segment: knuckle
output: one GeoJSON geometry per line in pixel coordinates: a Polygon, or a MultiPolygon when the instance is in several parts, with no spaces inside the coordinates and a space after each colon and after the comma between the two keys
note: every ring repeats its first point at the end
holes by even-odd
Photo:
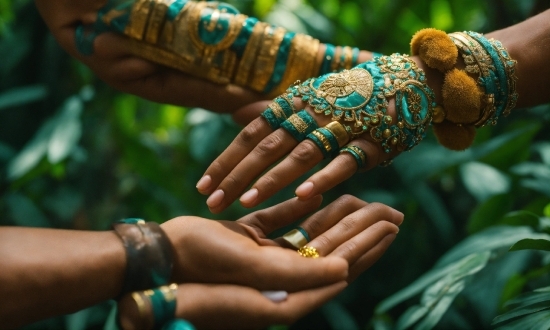
{"type": "Polygon", "coordinates": [[[318,243],[320,248],[325,247],[331,246],[332,241],[328,236],[324,235],[317,237],[316,240],[318,243]]]}
{"type": "Polygon", "coordinates": [[[268,136],[267,136],[261,143],[257,145],[256,150],[259,154],[264,155],[268,155],[273,153],[276,152],[279,147],[281,142],[281,138],[277,135],[276,134],[272,134],[268,136]]]}
{"type": "Polygon", "coordinates": [[[314,237],[318,235],[322,232],[323,227],[322,226],[321,221],[315,219],[307,223],[307,228],[303,228],[310,234],[310,236],[314,237]]]}
{"type": "Polygon", "coordinates": [[[261,178],[257,184],[257,186],[261,187],[261,190],[264,190],[271,191],[278,188],[278,184],[279,180],[272,174],[266,174],[261,178]]]}
{"type": "Polygon", "coordinates": [[[354,205],[359,201],[356,197],[349,194],[345,194],[341,196],[336,200],[339,204],[344,205],[354,205]]]}
{"type": "Polygon", "coordinates": [[[254,142],[257,136],[260,129],[261,122],[257,120],[254,120],[242,130],[239,134],[239,140],[242,145],[248,145],[254,142]]]}
{"type": "Polygon", "coordinates": [[[303,165],[311,163],[315,158],[315,156],[318,151],[317,147],[311,143],[300,143],[292,152],[289,157],[295,162],[303,165]]]}
{"type": "Polygon", "coordinates": [[[346,218],[342,221],[340,223],[341,228],[343,232],[348,232],[353,231],[356,226],[357,221],[358,220],[353,217],[350,217],[346,218]]]}

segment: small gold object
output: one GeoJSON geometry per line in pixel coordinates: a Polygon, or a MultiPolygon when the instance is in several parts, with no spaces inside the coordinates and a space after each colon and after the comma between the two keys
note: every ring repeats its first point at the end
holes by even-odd
{"type": "Polygon", "coordinates": [[[309,246],[302,246],[297,252],[302,256],[306,258],[316,258],[320,257],[320,256],[316,248],[309,246]]]}
{"type": "Polygon", "coordinates": [[[308,125],[301,117],[296,114],[292,114],[287,120],[289,122],[295,127],[297,131],[301,133],[305,133],[307,130],[309,126],[308,125]]]}
{"type": "Polygon", "coordinates": [[[296,229],[293,229],[282,236],[283,239],[296,248],[299,249],[305,246],[308,242],[307,238],[300,231],[296,229]]]}
{"type": "Polygon", "coordinates": [[[331,122],[325,126],[325,128],[332,132],[336,139],[338,143],[339,147],[342,147],[348,143],[351,138],[349,133],[347,132],[345,128],[340,122],[336,121],[331,122]]]}

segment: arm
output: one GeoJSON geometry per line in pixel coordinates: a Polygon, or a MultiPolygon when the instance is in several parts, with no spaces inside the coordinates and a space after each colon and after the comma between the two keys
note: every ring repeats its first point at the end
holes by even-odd
{"type": "MultiPolygon", "coordinates": [[[[197,185],[199,192],[210,196],[206,203],[212,212],[220,212],[238,198],[244,207],[252,207],[263,201],[310,170],[326,157],[319,144],[314,143],[310,138],[298,140],[285,129],[273,129],[264,118],[257,118],[244,128],[231,145],[213,162],[197,185]],[[272,164],[281,162],[265,172],[272,164]]],[[[548,102],[550,98],[547,87],[550,83],[550,66],[547,56],[550,45],[550,11],[546,11],[538,15],[514,26],[487,34],[487,38],[494,38],[501,41],[508,50],[511,58],[517,60],[516,73],[517,78],[518,107],[525,107],[548,102]]],[[[354,146],[363,151],[363,160],[349,152],[337,154],[331,162],[300,185],[295,192],[298,197],[306,199],[324,192],[350,177],[358,170],[371,169],[399,155],[405,148],[392,147],[385,151],[381,144],[382,139],[374,139],[370,130],[350,142],[345,146],[354,146]]],[[[426,76],[428,85],[434,94],[434,99],[437,104],[443,104],[442,89],[444,75],[439,71],[429,67],[417,55],[411,58],[426,76]]],[[[294,98],[293,103],[296,110],[305,109],[319,127],[323,127],[332,121],[331,117],[315,112],[312,107],[298,98],[294,98]]],[[[270,102],[258,102],[239,110],[240,115],[254,118],[253,114],[266,109],[270,102]]],[[[397,115],[394,98],[390,98],[386,113],[392,117],[392,123],[396,123],[397,115]]],[[[470,130],[464,133],[471,143],[475,134],[475,127],[470,124],[470,130]]],[[[457,68],[464,68],[462,57],[458,56],[457,68]]],[[[454,150],[465,149],[464,143],[454,150]]]]}
{"type": "Polygon", "coordinates": [[[124,249],[118,236],[113,232],[94,232],[28,228],[5,227],[0,229],[0,294],[3,298],[0,302],[0,323],[9,328],[20,326],[23,321],[27,323],[59,314],[71,313],[118,295],[122,286],[126,259],[124,249]]]}
{"type": "Polygon", "coordinates": [[[137,1],[119,1],[130,18],[120,19],[120,9],[102,10],[113,3],[105,0],[88,1],[77,4],[68,2],[36,0],[37,7],[52,32],[61,45],[73,56],[87,65],[102,79],[117,89],[159,102],[188,106],[198,106],[220,112],[232,112],[245,105],[265,98],[268,93],[281,93],[291,82],[317,75],[320,70],[338,70],[372,58],[372,53],[327,45],[303,35],[296,35],[240,14],[221,2],[218,9],[204,2],[189,1],[173,15],[166,11],[171,1],[152,2],[155,9],[143,13],[126,5],[144,5],[137,1]],[[84,55],[76,48],[75,33],[79,26],[92,26],[98,32],[104,28],[117,33],[100,33],[92,42],[93,52],[84,55]],[[200,38],[219,37],[215,32],[226,23],[233,34],[228,33],[211,50],[202,50],[210,46],[200,38]],[[158,26],[165,26],[156,32],[157,38],[150,37],[154,23],[144,27],[133,22],[158,20],[158,26]],[[207,29],[198,35],[192,34],[196,24],[200,27],[215,24],[214,33],[207,29]],[[326,53],[339,60],[329,61],[322,65],[326,53]],[[226,40],[237,37],[238,31],[240,37],[232,43],[226,40]],[[95,25],[96,21],[105,26],[99,28],[95,25]],[[193,23],[195,13],[199,17],[197,22],[193,23]],[[249,31],[250,36],[246,37],[245,30],[249,31]]]}

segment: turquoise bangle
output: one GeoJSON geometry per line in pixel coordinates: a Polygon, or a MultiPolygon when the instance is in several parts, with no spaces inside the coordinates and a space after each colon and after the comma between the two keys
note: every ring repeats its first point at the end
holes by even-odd
{"type": "Polygon", "coordinates": [[[352,67],[355,67],[358,63],[358,58],[360,53],[360,49],[355,47],[352,50],[352,67]]]}
{"type": "Polygon", "coordinates": [[[357,164],[357,170],[363,169],[366,166],[367,162],[367,156],[365,152],[360,148],[354,145],[350,145],[341,149],[340,152],[341,153],[347,152],[348,153],[354,158],[357,164]]]}
{"type": "Polygon", "coordinates": [[[326,46],[325,55],[324,55],[319,74],[320,75],[326,74],[331,72],[331,65],[334,55],[335,50],[335,46],[327,43],[326,46]]]}
{"type": "Polygon", "coordinates": [[[496,112],[490,120],[492,122],[496,122],[497,118],[502,114],[505,108],[507,103],[508,93],[508,86],[505,68],[499,57],[498,53],[491,43],[482,35],[478,33],[470,31],[467,31],[466,33],[480,43],[485,50],[490,56],[495,69],[496,75],[497,80],[492,82],[487,82],[487,84],[492,83],[497,92],[495,95],[495,102],[496,112]]]}
{"type": "Polygon", "coordinates": [[[296,34],[293,32],[289,32],[285,34],[279,47],[274,68],[274,70],[270,79],[266,85],[263,92],[267,94],[274,88],[279,85],[283,77],[286,70],[286,66],[288,59],[292,40],[296,34]]]}
{"type": "Polygon", "coordinates": [[[145,291],[145,293],[149,298],[151,303],[154,319],[154,329],[160,329],[170,320],[174,319],[176,307],[176,298],[175,291],[177,287],[168,286],[164,286],[150,291],[145,291]]]}
{"type": "Polygon", "coordinates": [[[281,128],[285,129],[287,131],[299,142],[303,141],[309,133],[318,128],[318,126],[314,118],[305,110],[301,110],[291,116],[281,124],[281,128]]]}
{"type": "Polygon", "coordinates": [[[241,58],[243,54],[249,39],[253,31],[254,27],[258,22],[258,19],[252,17],[248,17],[245,21],[241,30],[238,36],[234,42],[230,47],[236,54],[238,58],[241,58]]]}
{"type": "Polygon", "coordinates": [[[162,330],[196,330],[196,328],[189,322],[183,319],[176,319],[169,321],[163,326],[162,330]]]}
{"type": "Polygon", "coordinates": [[[336,138],[332,132],[328,128],[321,127],[308,134],[307,138],[312,140],[319,148],[322,152],[325,159],[336,155],[340,149],[336,138]]]}

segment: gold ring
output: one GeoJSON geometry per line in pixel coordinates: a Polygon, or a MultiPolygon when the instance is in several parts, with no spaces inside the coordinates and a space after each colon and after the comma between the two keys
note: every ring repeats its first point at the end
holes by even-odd
{"type": "Polygon", "coordinates": [[[316,258],[320,257],[320,256],[316,248],[309,246],[303,246],[297,251],[300,255],[306,258],[316,258]]]}
{"type": "Polygon", "coordinates": [[[303,247],[308,243],[308,239],[306,237],[301,231],[297,229],[293,229],[282,236],[283,239],[296,248],[299,249],[303,247]]]}

